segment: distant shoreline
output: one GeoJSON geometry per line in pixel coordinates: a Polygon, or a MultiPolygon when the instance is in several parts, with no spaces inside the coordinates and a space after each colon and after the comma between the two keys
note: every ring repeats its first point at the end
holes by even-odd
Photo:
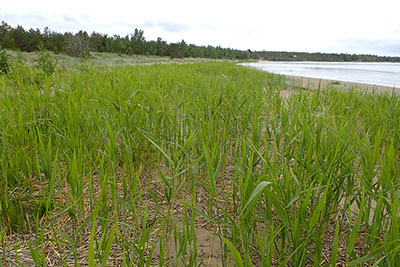
{"type": "Polygon", "coordinates": [[[339,63],[337,64],[344,63],[351,63],[370,64],[399,64],[400,62],[398,61],[321,61],[301,60],[295,60],[297,61],[291,60],[281,60],[283,61],[277,60],[267,60],[263,59],[265,60],[257,60],[253,62],[255,62],[264,63],[262,62],[269,63],[281,63],[279,62],[288,63],[339,63]]]}

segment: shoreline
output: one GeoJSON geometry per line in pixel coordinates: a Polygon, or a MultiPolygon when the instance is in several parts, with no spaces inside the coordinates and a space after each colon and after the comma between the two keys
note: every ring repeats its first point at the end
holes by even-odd
{"type": "Polygon", "coordinates": [[[400,95],[400,87],[392,87],[388,86],[365,83],[356,82],[344,81],[329,79],[316,78],[300,76],[292,75],[288,75],[270,72],[261,69],[253,66],[244,66],[246,67],[255,70],[267,72],[276,75],[280,75],[286,78],[287,84],[291,87],[296,87],[298,86],[308,88],[313,90],[317,90],[320,84],[322,89],[329,88],[343,89],[347,89],[351,88],[360,89],[364,90],[368,92],[387,93],[391,95],[393,91],[396,95],[400,95]]]}
{"type": "Polygon", "coordinates": [[[297,86],[304,87],[316,90],[320,84],[322,89],[327,88],[347,89],[351,88],[362,89],[370,92],[387,93],[391,95],[393,91],[396,95],[400,95],[400,88],[385,86],[364,83],[343,81],[325,79],[305,77],[301,76],[284,75],[280,74],[280,75],[285,76],[289,86],[297,86]]]}

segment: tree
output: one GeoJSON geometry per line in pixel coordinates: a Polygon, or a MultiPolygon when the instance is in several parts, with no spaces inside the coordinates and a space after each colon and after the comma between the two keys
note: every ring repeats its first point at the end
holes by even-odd
{"type": "Polygon", "coordinates": [[[146,47],[146,43],[143,30],[142,30],[135,28],[134,34],[131,37],[132,49],[135,55],[136,54],[140,54],[144,55],[145,53],[146,47]]]}
{"type": "Polygon", "coordinates": [[[11,26],[6,23],[3,20],[0,27],[0,44],[3,48],[14,49],[16,48],[14,39],[11,37],[10,32],[12,30],[11,26]]]}
{"type": "Polygon", "coordinates": [[[11,29],[10,33],[12,38],[14,39],[16,47],[17,48],[22,51],[31,51],[29,50],[28,49],[29,39],[26,33],[26,32],[22,26],[18,25],[15,29],[11,29]]]}
{"type": "Polygon", "coordinates": [[[92,32],[89,38],[89,50],[95,52],[101,52],[101,43],[102,35],[98,33],[94,32],[92,32]]]}
{"type": "Polygon", "coordinates": [[[28,32],[24,33],[26,34],[26,40],[25,49],[21,49],[29,52],[33,52],[33,51],[37,50],[40,43],[47,43],[47,41],[45,41],[49,36],[46,34],[48,34],[48,30],[45,35],[42,35],[39,29],[34,30],[34,29],[31,28],[28,32]]]}
{"type": "Polygon", "coordinates": [[[82,58],[89,56],[89,40],[86,33],[86,35],[85,35],[80,32],[74,35],[70,34],[68,38],[67,36],[67,51],[68,51],[70,55],[77,57],[82,58]]]}
{"type": "Polygon", "coordinates": [[[183,52],[181,49],[180,44],[172,43],[170,44],[169,45],[169,49],[168,47],[170,57],[171,59],[176,58],[182,58],[184,57],[183,52]]]}
{"type": "Polygon", "coordinates": [[[66,40],[64,35],[60,33],[55,32],[51,32],[49,38],[48,42],[49,44],[49,49],[51,48],[52,51],[56,53],[66,52],[65,51],[65,46],[66,40]]]}
{"type": "Polygon", "coordinates": [[[112,39],[113,41],[111,43],[111,52],[116,53],[125,53],[126,50],[126,46],[123,39],[118,35],[114,35],[112,39]]]}
{"type": "Polygon", "coordinates": [[[161,56],[165,56],[167,53],[168,46],[166,42],[167,41],[163,41],[162,38],[158,37],[157,40],[156,45],[155,54],[161,56]]]}
{"type": "Polygon", "coordinates": [[[179,46],[180,46],[180,49],[183,54],[183,57],[189,57],[189,50],[188,46],[184,40],[182,40],[179,46]]]}
{"type": "Polygon", "coordinates": [[[101,46],[100,52],[110,52],[111,50],[111,38],[109,38],[107,34],[103,35],[102,36],[100,42],[100,48],[101,46]]]}

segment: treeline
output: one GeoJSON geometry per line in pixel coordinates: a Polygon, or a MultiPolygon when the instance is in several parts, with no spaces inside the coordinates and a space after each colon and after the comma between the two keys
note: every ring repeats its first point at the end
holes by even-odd
{"type": "Polygon", "coordinates": [[[331,62],[400,62],[400,57],[390,57],[386,56],[366,55],[348,54],[322,53],[317,53],[295,52],[279,52],[261,51],[251,53],[251,58],[259,60],[280,61],[317,61],[324,62],[324,61],[331,62]]]}
{"type": "Polygon", "coordinates": [[[0,28],[0,44],[3,48],[28,52],[37,51],[40,44],[43,44],[44,48],[55,53],[63,53],[79,57],[83,57],[87,56],[92,52],[104,52],[134,55],[149,55],[168,56],[172,58],[197,57],[201,58],[224,59],[250,59],[250,51],[244,51],[227,48],[208,46],[199,46],[191,44],[187,44],[184,40],[178,43],[168,43],[160,37],[155,40],[149,41],[145,39],[143,30],[135,29],[133,33],[124,37],[117,35],[112,36],[95,32],[90,34],[85,31],[80,31],[74,34],[70,32],[61,33],[53,31],[46,27],[43,31],[36,29],[25,30],[22,26],[13,27],[2,21],[0,28]]]}
{"type": "Polygon", "coordinates": [[[26,30],[21,26],[13,27],[2,21],[0,28],[0,46],[7,49],[17,50],[29,52],[37,51],[41,44],[45,49],[57,53],[63,53],[78,57],[86,57],[92,52],[105,52],[132,55],[149,55],[168,56],[172,58],[182,58],[186,57],[201,58],[224,59],[248,59],[278,61],[317,61],[340,62],[400,62],[400,57],[393,57],[370,55],[323,53],[289,52],[257,51],[253,52],[249,50],[246,51],[234,49],[210,46],[199,46],[192,44],[188,44],[183,40],[177,43],[168,43],[160,37],[155,40],[147,40],[145,39],[143,30],[135,29],[132,34],[122,37],[118,35],[110,35],[94,32],[89,34],[85,31],[80,31],[74,34],[70,32],[61,33],[53,31],[46,27],[42,32],[40,29],[32,29],[26,30]]]}

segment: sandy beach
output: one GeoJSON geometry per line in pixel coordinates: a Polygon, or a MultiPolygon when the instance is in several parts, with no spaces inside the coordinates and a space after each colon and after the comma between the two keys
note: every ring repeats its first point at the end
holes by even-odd
{"type": "Polygon", "coordinates": [[[400,88],[396,88],[384,86],[370,84],[339,81],[314,78],[294,76],[285,75],[287,82],[289,86],[299,86],[314,89],[318,89],[319,84],[323,88],[337,88],[341,89],[356,88],[366,90],[372,92],[374,91],[379,92],[386,92],[390,94],[393,92],[398,95],[400,95],[400,88]]]}
{"type": "MultiPolygon", "coordinates": [[[[347,89],[351,88],[355,88],[365,90],[372,92],[374,91],[383,93],[385,92],[391,95],[393,91],[396,95],[400,95],[400,88],[396,88],[385,86],[371,84],[354,82],[341,81],[325,79],[305,77],[299,76],[288,75],[278,74],[285,76],[287,84],[291,87],[296,87],[298,86],[315,90],[316,90],[320,85],[322,89],[327,88],[347,89]]],[[[251,66],[245,66],[253,70],[264,71],[260,69],[252,66],[251,66]]]]}

